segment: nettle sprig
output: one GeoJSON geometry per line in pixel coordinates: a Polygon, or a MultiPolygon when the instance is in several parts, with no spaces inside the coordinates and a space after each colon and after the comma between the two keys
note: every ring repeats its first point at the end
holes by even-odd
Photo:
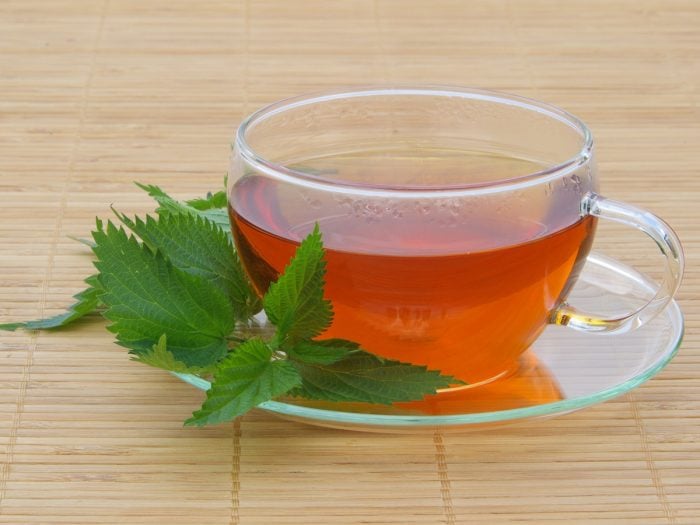
{"type": "Polygon", "coordinates": [[[316,400],[388,404],[419,399],[460,381],[425,367],[384,359],[362,349],[356,342],[338,339],[323,339],[323,334],[333,321],[333,306],[324,296],[326,264],[321,233],[318,226],[302,241],[285,270],[260,299],[250,284],[232,241],[225,191],[210,193],[206,197],[185,202],[176,201],[156,186],[139,185],[158,202],[157,214],[131,218],[115,210],[118,222],[97,220],[89,245],[94,253],[97,273],[85,279],[87,288],[75,296],[76,301],[65,313],[45,319],[0,325],[0,329],[49,330],[66,326],[97,310],[109,322],[107,329],[116,334],[117,344],[127,348],[135,361],[173,372],[195,374],[212,380],[203,405],[184,424],[201,426],[231,420],[266,401],[286,395],[316,400]],[[262,310],[274,328],[269,335],[254,334],[250,327],[262,310]]]}

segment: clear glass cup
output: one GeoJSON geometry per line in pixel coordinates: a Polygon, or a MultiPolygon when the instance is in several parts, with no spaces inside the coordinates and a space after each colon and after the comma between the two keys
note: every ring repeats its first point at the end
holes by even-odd
{"type": "Polygon", "coordinates": [[[327,253],[326,296],[332,301],[335,315],[331,328],[321,337],[340,337],[360,342],[366,350],[390,358],[425,365],[453,375],[473,385],[498,378],[517,367],[520,356],[551,323],[589,332],[621,332],[639,327],[663,310],[678,289],[684,265],[679,239],[664,221],[644,210],[599,196],[591,132],[579,119],[553,106],[515,96],[462,88],[418,87],[414,88],[372,88],[316,94],[278,102],[251,115],[238,129],[229,181],[229,203],[234,239],[247,272],[261,295],[284,268],[299,242],[319,223],[327,253]],[[565,301],[584,264],[600,218],[625,224],[649,234],[665,257],[665,274],[653,297],[636,310],[610,317],[576,309],[565,301]]]}

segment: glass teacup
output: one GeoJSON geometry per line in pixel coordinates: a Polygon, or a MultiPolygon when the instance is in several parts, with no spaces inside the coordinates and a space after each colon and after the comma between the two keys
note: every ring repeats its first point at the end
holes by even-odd
{"type": "Polygon", "coordinates": [[[422,87],[418,88],[374,88],[318,94],[281,101],[254,113],[239,127],[229,179],[229,200],[232,228],[239,254],[256,289],[262,294],[284,269],[299,243],[319,223],[327,252],[326,297],[332,301],[335,314],[331,327],[321,336],[351,339],[377,355],[423,365],[450,374],[472,385],[498,378],[517,367],[519,358],[550,322],[592,332],[626,331],[641,325],[664,309],[679,286],[684,259],[678,238],[667,224],[651,213],[599,196],[591,133],[581,121],[556,107],[515,96],[462,88],[422,87]],[[654,298],[636,311],[611,318],[577,310],[565,301],[588,255],[599,217],[623,223],[648,233],[665,256],[665,275],[654,298]]]}

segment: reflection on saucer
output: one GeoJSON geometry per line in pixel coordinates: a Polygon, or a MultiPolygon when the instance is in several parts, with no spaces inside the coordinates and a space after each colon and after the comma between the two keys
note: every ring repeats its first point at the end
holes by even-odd
{"type": "Polygon", "coordinates": [[[428,397],[421,401],[397,404],[396,406],[407,412],[434,415],[443,415],[488,412],[520,408],[563,400],[559,386],[551,373],[530,351],[521,357],[519,368],[505,376],[484,384],[450,390],[428,397]]]}
{"type": "Polygon", "coordinates": [[[377,405],[362,403],[334,403],[294,398],[293,404],[328,410],[361,413],[403,415],[449,415],[488,412],[521,408],[554,402],[563,399],[558,383],[550,372],[536,357],[532,352],[527,352],[521,357],[520,365],[516,370],[493,381],[464,388],[458,388],[441,392],[419,401],[404,403],[397,403],[391,406],[377,405]]]}

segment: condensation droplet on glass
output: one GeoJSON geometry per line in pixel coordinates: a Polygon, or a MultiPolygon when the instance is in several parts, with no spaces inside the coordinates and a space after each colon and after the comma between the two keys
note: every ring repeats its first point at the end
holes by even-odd
{"type": "Polygon", "coordinates": [[[582,181],[578,174],[574,174],[570,177],[577,191],[581,188],[582,182],[582,181]]]}
{"type": "Polygon", "coordinates": [[[425,202],[417,201],[415,204],[416,209],[419,213],[423,215],[427,215],[431,212],[431,208],[430,204],[426,204],[425,202]]]}

